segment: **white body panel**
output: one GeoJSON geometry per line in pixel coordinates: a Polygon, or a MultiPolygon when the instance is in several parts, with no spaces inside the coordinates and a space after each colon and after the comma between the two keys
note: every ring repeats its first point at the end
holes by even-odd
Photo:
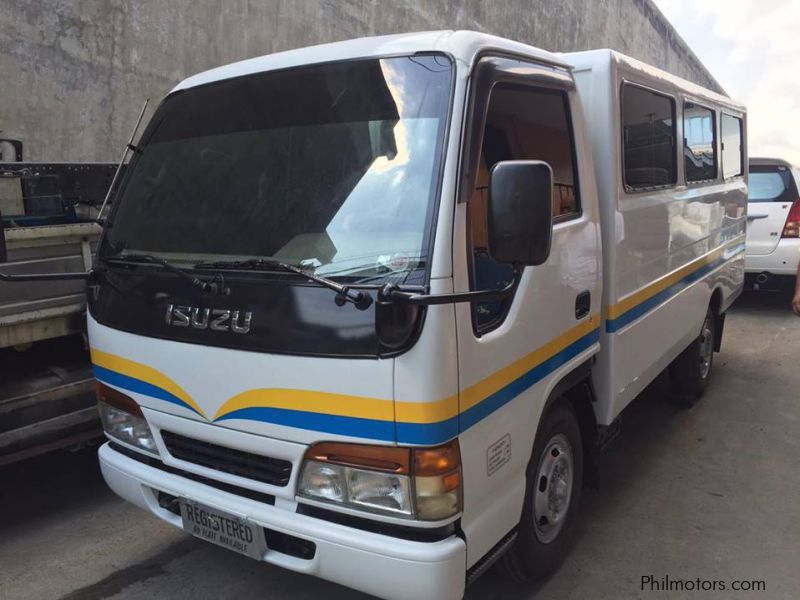
{"type": "MultiPolygon", "coordinates": [[[[191,474],[276,496],[272,507],[139,463],[105,445],[100,454],[104,476],[116,493],[178,527],[179,518],[158,506],[154,489],[186,497],[316,543],[317,555],[309,562],[268,551],[263,560],[391,598],[458,598],[463,593],[464,574],[516,526],[523,507],[526,468],[542,413],[565,378],[579,366],[591,367],[598,401],[592,404],[598,425],[610,424],[626,404],[696,336],[714,294],[719,294],[719,310],[726,310],[742,286],[745,181],[741,178],[693,188],[682,186],[646,194],[626,195],[620,183],[619,78],[635,78],[681,97],[687,94],[743,112],[727,99],[607,51],[558,56],[514,42],[471,32],[433,32],[344,42],[252,59],[193,76],[174,88],[180,90],[226,78],[311,63],[428,51],[444,51],[455,58],[454,98],[435,235],[430,284],[432,294],[469,291],[466,204],[457,202],[461,149],[471,70],[479,54],[509,54],[569,77],[569,64],[578,65],[577,87],[569,93],[582,213],[554,226],[551,255],[543,265],[526,268],[504,323],[482,337],[474,334],[469,303],[429,306],[419,338],[409,350],[389,359],[314,358],[240,351],[150,338],[110,329],[89,318],[89,334],[98,378],[129,395],[142,406],[165,464],[191,474]],[[459,437],[462,462],[463,512],[442,523],[404,523],[429,528],[455,522],[463,534],[432,543],[412,542],[297,514],[296,485],[303,454],[312,442],[327,441],[431,446],[459,437]],[[219,472],[171,457],[160,435],[164,429],[209,443],[292,462],[292,477],[286,486],[278,487],[219,472]],[[489,447],[507,437],[510,458],[490,475],[486,460],[489,447]],[[590,292],[590,313],[576,318],[576,296],[590,292]],[[641,305],[647,309],[634,317],[629,308],[641,305]],[[246,412],[256,406],[268,412],[246,412]]],[[[369,519],[397,524],[401,518],[366,515],[369,519]]]]}
{"type": "Polygon", "coordinates": [[[754,202],[748,204],[747,253],[748,257],[758,257],[771,254],[776,250],[781,240],[781,235],[791,208],[791,202],[754,202]]]}
{"type": "Polygon", "coordinates": [[[684,100],[705,103],[715,110],[718,124],[721,109],[734,116],[743,116],[743,108],[724,97],[607,49],[564,55],[574,63],[576,77],[592,135],[603,234],[604,310],[600,355],[593,375],[598,401],[594,409],[599,424],[608,425],[698,334],[715,290],[719,295],[719,307],[723,312],[739,294],[743,285],[744,237],[746,214],[746,176],[723,180],[719,174],[715,181],[686,186],[682,160],[677,160],[677,185],[662,190],[627,192],[623,186],[622,165],[620,92],[623,82],[637,84],[675,98],[678,139],[683,139],[681,108],[684,100]]]}
{"type": "MultiPolygon", "coordinates": [[[[472,565],[491,549],[502,535],[512,530],[519,521],[525,492],[525,471],[532,451],[537,425],[553,389],[566,375],[599,351],[601,280],[600,230],[591,151],[583,126],[582,110],[576,94],[570,93],[570,105],[574,126],[582,216],[554,225],[551,254],[544,265],[525,269],[508,315],[499,327],[478,338],[473,331],[470,304],[456,305],[459,339],[460,405],[462,433],[460,437],[466,493],[471,500],[466,502],[462,526],[468,540],[468,565],[472,565]],[[511,457],[509,462],[492,474],[487,467],[487,448],[507,436],[511,457]],[[586,290],[592,295],[589,314],[579,320],[575,318],[575,298],[586,290]]],[[[456,234],[453,245],[457,260],[454,270],[457,290],[469,290],[466,260],[466,203],[456,206],[456,234]]]]}
{"type": "MultiPolygon", "coordinates": [[[[798,263],[800,259],[800,238],[783,238],[782,233],[793,203],[788,202],[748,202],[748,221],[745,266],[746,272],[756,274],[765,273],[782,276],[793,276],[797,273],[798,263]]],[[[795,168],[791,171],[796,188],[800,191],[800,170],[795,168]]]]}
{"type": "MultiPolygon", "coordinates": [[[[285,398],[300,392],[301,396],[295,396],[294,407],[300,407],[302,402],[328,402],[326,395],[331,394],[330,401],[345,402],[343,398],[362,397],[373,400],[375,413],[393,414],[393,360],[347,360],[347,368],[331,369],[330,359],[267,354],[159,340],[113,330],[99,324],[89,315],[88,328],[92,349],[92,359],[98,379],[123,390],[145,408],[258,435],[307,444],[319,440],[319,430],[281,425],[258,418],[227,416],[243,405],[236,399],[243,399],[246,405],[265,404],[260,401],[249,401],[243,394],[262,394],[268,403],[278,408],[286,403],[285,398]],[[108,377],[97,369],[106,369],[126,375],[170,393],[150,392],[146,386],[138,393],[133,385],[119,385],[115,375],[108,377]]],[[[340,435],[328,432],[326,439],[342,440],[385,439],[393,434],[369,436],[340,435]]],[[[387,428],[393,429],[393,423],[387,421],[387,428]]]]}
{"type": "Polygon", "coordinates": [[[746,255],[745,264],[745,271],[749,273],[759,274],[764,272],[775,275],[795,277],[798,269],[798,262],[800,262],[800,239],[781,239],[770,253],[766,254],[760,254],[746,255]]]}

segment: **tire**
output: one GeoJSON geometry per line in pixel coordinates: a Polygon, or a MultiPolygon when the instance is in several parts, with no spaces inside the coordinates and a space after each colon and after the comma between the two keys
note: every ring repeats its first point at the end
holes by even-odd
{"type": "Polygon", "coordinates": [[[703,395],[708,385],[712,372],[714,352],[714,343],[716,331],[716,319],[712,310],[708,309],[700,334],[673,362],[669,367],[670,375],[675,393],[672,398],[673,403],[680,407],[687,408],[693,406],[703,395]]]}
{"type": "Polygon", "coordinates": [[[583,473],[583,447],[578,423],[572,407],[566,401],[559,401],[549,409],[539,429],[531,458],[526,471],[526,491],[523,509],[515,543],[503,557],[501,565],[509,576],[520,581],[540,580],[554,572],[564,560],[570,548],[580,501],[583,473]]]}

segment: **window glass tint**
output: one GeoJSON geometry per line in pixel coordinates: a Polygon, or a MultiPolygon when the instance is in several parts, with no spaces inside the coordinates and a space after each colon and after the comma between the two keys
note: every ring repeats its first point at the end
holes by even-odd
{"type": "Polygon", "coordinates": [[[171,260],[188,261],[268,257],[308,268],[321,275],[375,282],[385,278],[401,283],[424,272],[450,94],[452,64],[442,55],[348,61],[254,74],[191,89],[169,96],[155,115],[121,197],[101,255],[123,251],[149,252],[171,260]]]}
{"type": "MultiPolygon", "coordinates": [[[[492,91],[482,142],[482,152],[475,189],[469,205],[473,262],[473,290],[492,289],[506,286],[513,280],[514,274],[510,265],[495,262],[488,253],[488,235],[486,218],[489,174],[494,164],[506,160],[543,160],[551,166],[554,179],[553,210],[554,217],[580,214],[568,99],[563,92],[500,85],[492,91]]],[[[476,321],[482,330],[500,322],[506,305],[502,301],[476,304],[476,321]]]]}
{"type": "Polygon", "coordinates": [[[794,192],[794,185],[790,170],[784,167],[751,167],[749,172],[748,191],[748,202],[792,202],[796,196],[794,192]]]}
{"type": "Polygon", "coordinates": [[[624,159],[624,181],[627,188],[636,189],[674,184],[676,181],[675,150],[676,129],[675,124],[675,104],[673,100],[665,96],[630,85],[625,84],[622,93],[623,151],[624,159]]]}
{"type": "Polygon", "coordinates": [[[692,182],[716,179],[716,161],[715,116],[713,111],[688,102],[684,104],[683,119],[684,148],[683,152],[684,158],[686,182],[692,182]]]}
{"type": "Polygon", "coordinates": [[[722,160],[723,177],[726,178],[741,175],[743,171],[742,165],[743,161],[741,123],[741,119],[729,115],[723,114],[721,120],[722,160]]]}

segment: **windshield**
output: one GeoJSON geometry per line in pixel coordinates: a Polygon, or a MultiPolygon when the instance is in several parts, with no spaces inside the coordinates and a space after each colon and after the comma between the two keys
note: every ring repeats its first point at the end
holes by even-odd
{"type": "Polygon", "coordinates": [[[146,253],[191,265],[199,261],[271,258],[302,267],[318,275],[373,282],[389,279],[401,283],[423,272],[428,258],[429,239],[451,89],[451,62],[443,55],[417,55],[408,57],[348,61],[255,74],[193,88],[167,97],[152,119],[114,209],[101,254],[146,253]]]}

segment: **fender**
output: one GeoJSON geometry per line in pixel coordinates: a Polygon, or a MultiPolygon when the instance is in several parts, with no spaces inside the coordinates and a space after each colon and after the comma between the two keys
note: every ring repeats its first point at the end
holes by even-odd
{"type": "Polygon", "coordinates": [[[555,402],[563,398],[570,403],[576,415],[581,433],[584,463],[584,487],[599,489],[598,438],[598,426],[592,406],[596,399],[591,380],[591,372],[596,356],[592,356],[561,378],[551,391],[543,408],[537,429],[537,437],[545,415],[555,402]]]}

